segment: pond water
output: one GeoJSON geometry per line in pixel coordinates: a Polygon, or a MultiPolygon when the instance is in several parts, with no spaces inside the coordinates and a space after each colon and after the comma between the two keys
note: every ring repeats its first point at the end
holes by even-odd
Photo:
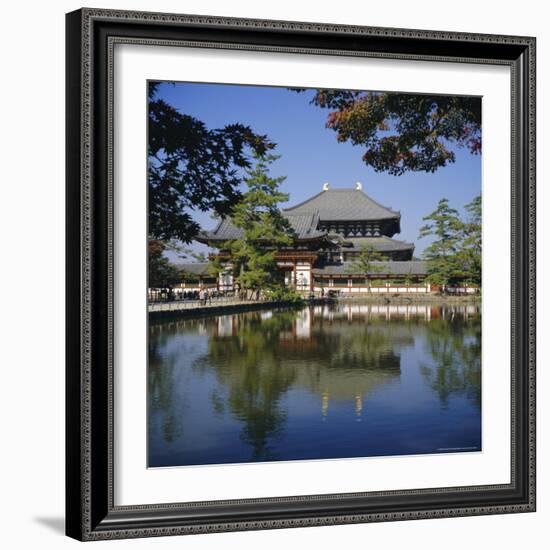
{"type": "Polygon", "coordinates": [[[481,317],[477,306],[435,307],[431,305],[379,305],[350,303],[151,322],[149,330],[148,410],[148,467],[253,462],[481,451],[481,317]]]}

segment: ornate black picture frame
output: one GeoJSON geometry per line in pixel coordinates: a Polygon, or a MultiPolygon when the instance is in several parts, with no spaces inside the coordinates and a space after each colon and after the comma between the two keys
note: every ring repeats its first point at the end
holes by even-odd
{"type": "Polygon", "coordinates": [[[67,249],[66,470],[66,534],[80,540],[91,540],[385,521],[535,511],[535,38],[504,36],[183,15],[84,9],[67,14],[67,249]],[[397,59],[509,65],[512,77],[511,141],[512,161],[512,333],[511,484],[410,490],[186,503],[184,494],[178,504],[145,503],[134,506],[116,507],[113,496],[113,396],[113,345],[113,214],[113,48],[115,44],[186,45],[259,51],[379,57],[397,59]]]}

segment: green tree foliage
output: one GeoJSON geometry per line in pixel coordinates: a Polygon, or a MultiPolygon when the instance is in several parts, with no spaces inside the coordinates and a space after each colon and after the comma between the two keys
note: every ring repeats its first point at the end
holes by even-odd
{"type": "Polygon", "coordinates": [[[436,209],[422,219],[427,222],[420,230],[420,238],[431,236],[435,238],[425,250],[423,256],[428,261],[428,281],[433,284],[444,286],[466,283],[480,284],[481,280],[481,197],[479,196],[465,207],[469,217],[465,220],[461,219],[457,210],[450,207],[446,197],[440,200],[436,209]]]}
{"type": "MultiPolygon", "coordinates": [[[[352,262],[351,267],[353,272],[361,275],[366,278],[378,272],[382,271],[382,266],[375,263],[383,260],[384,256],[373,247],[366,245],[361,245],[359,254],[352,262]]],[[[370,284],[369,286],[369,292],[370,290],[370,284]]]]}
{"type": "Polygon", "coordinates": [[[461,236],[462,240],[459,255],[462,262],[467,281],[477,285],[481,285],[482,263],[482,227],[481,223],[482,215],[482,209],[481,196],[477,196],[468,204],[465,207],[467,214],[466,220],[461,225],[461,236]]]}
{"type": "Polygon", "coordinates": [[[296,376],[296,368],[283,362],[278,351],[280,347],[280,334],[291,330],[298,312],[291,310],[277,313],[270,318],[262,320],[260,314],[256,313],[242,316],[235,336],[228,338],[209,339],[208,355],[196,364],[198,368],[212,368],[212,359],[216,359],[216,364],[224,367],[215,369],[218,380],[228,389],[227,404],[230,412],[243,423],[241,438],[252,447],[252,460],[263,460],[275,458],[271,444],[282,435],[287,416],[281,404],[281,400],[292,385],[296,376]]]}
{"type": "Polygon", "coordinates": [[[241,239],[228,241],[225,246],[230,255],[230,261],[234,272],[236,284],[248,294],[273,291],[284,288],[284,283],[278,270],[275,255],[278,249],[292,245],[295,240],[295,235],[288,221],[282,214],[278,207],[279,203],[288,200],[288,195],[280,191],[280,185],[286,177],[269,177],[269,165],[279,157],[268,155],[255,155],[256,163],[254,167],[247,169],[245,179],[246,189],[241,200],[233,208],[231,218],[234,225],[244,231],[241,239]]]}
{"type": "Polygon", "coordinates": [[[182,275],[178,268],[167,259],[163,254],[166,247],[163,242],[155,240],[149,240],[149,288],[171,289],[176,284],[182,282],[182,275]]]}
{"type": "Polygon", "coordinates": [[[158,83],[150,83],[149,88],[149,117],[148,168],[149,190],[149,235],[151,239],[167,241],[176,239],[186,243],[190,242],[199,230],[198,224],[193,220],[191,212],[212,210],[219,216],[227,215],[234,203],[240,199],[239,186],[242,182],[242,171],[250,166],[249,150],[260,155],[274,147],[265,135],[256,134],[250,127],[237,123],[216,129],[209,129],[201,120],[182,113],[157,96],[158,83]]]}
{"type": "MultiPolygon", "coordinates": [[[[351,400],[358,394],[369,392],[383,384],[396,380],[400,372],[399,349],[393,350],[387,323],[378,330],[375,319],[368,323],[358,320],[350,321],[336,318],[327,331],[323,329],[322,318],[314,318],[311,345],[305,345],[303,340],[286,341],[282,346],[283,335],[292,334],[299,318],[305,310],[277,310],[266,320],[258,311],[239,315],[230,336],[209,339],[207,353],[192,366],[200,372],[214,372],[218,381],[223,385],[226,405],[220,404],[218,395],[213,394],[212,405],[215,411],[229,412],[243,424],[242,439],[251,446],[253,461],[277,458],[274,453],[275,443],[284,433],[288,419],[282,403],[291,387],[301,387],[321,398],[336,392],[351,400]],[[345,381],[340,375],[344,368],[348,374],[345,381]]],[[[216,320],[212,319],[205,322],[215,324],[216,320]]]]}
{"type": "Polygon", "coordinates": [[[458,211],[450,206],[447,198],[442,198],[435,210],[423,218],[426,223],[420,230],[420,238],[431,236],[435,237],[434,241],[424,250],[424,257],[428,262],[428,282],[444,286],[454,284],[460,274],[457,252],[459,247],[460,237],[460,221],[458,211]]]}
{"type": "Polygon", "coordinates": [[[477,314],[466,318],[461,314],[453,315],[447,312],[449,318],[443,319],[434,319],[426,325],[427,347],[433,359],[432,365],[421,364],[420,369],[423,376],[432,388],[438,395],[442,406],[447,408],[452,395],[465,395],[475,403],[477,407],[481,408],[481,316],[477,314]]]}
{"type": "Polygon", "coordinates": [[[455,154],[449,147],[451,143],[466,148],[473,154],[481,153],[481,99],[472,97],[436,96],[324,89],[316,91],[311,103],[319,107],[332,110],[328,116],[326,126],[336,132],[338,141],[366,147],[362,160],[376,171],[397,175],[412,171],[434,172],[439,168],[455,161],[455,154]]]}

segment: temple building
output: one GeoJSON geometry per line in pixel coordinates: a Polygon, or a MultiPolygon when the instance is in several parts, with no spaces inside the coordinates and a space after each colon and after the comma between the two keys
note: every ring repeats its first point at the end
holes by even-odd
{"type": "MultiPolygon", "coordinates": [[[[354,188],[331,188],[326,182],[321,192],[303,202],[283,210],[283,214],[288,220],[295,234],[295,243],[293,247],[279,250],[276,255],[278,268],[283,271],[286,284],[304,292],[325,292],[332,289],[340,293],[381,292],[429,292],[431,287],[425,282],[426,262],[413,260],[414,244],[395,239],[394,236],[401,232],[401,213],[379,203],[364,192],[360,183],[356,183],[354,188]],[[375,250],[383,260],[371,262],[372,268],[369,273],[360,273],[357,264],[357,259],[364,249],[375,250]]],[[[223,218],[213,230],[201,232],[196,240],[218,250],[217,257],[230,261],[229,255],[224,249],[224,242],[242,238],[243,230],[234,226],[229,218],[223,218]]],[[[196,274],[204,286],[215,286],[221,290],[233,290],[233,282],[231,272],[222,273],[217,282],[208,274],[207,263],[182,265],[182,269],[196,274]]]]}

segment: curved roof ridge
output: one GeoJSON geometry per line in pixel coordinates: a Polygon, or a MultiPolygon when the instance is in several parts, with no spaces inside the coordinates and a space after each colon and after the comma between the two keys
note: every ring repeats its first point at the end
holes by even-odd
{"type": "Polygon", "coordinates": [[[283,209],[285,213],[291,214],[319,211],[321,221],[347,220],[351,221],[366,220],[381,220],[394,218],[398,220],[402,217],[400,212],[385,206],[375,200],[362,189],[350,188],[337,188],[324,190],[293,206],[283,209]]]}
{"type": "MultiPolygon", "coordinates": [[[[393,242],[407,244],[414,244],[405,240],[397,239],[390,237],[386,235],[379,236],[389,240],[390,240],[393,242]]],[[[359,236],[358,238],[360,238],[359,236]]]]}
{"type": "Polygon", "coordinates": [[[354,240],[368,239],[371,240],[377,239],[381,239],[395,243],[404,244],[413,244],[415,243],[404,240],[396,239],[387,235],[380,235],[376,236],[349,236],[344,239],[349,241],[354,240]]]}
{"type": "MultiPolygon", "coordinates": [[[[327,232],[318,228],[319,218],[318,212],[305,212],[286,214],[284,211],[283,214],[290,222],[292,228],[299,239],[312,239],[324,237],[327,232]]],[[[215,241],[229,240],[242,238],[243,230],[235,225],[229,216],[220,218],[218,225],[213,230],[205,231],[201,231],[195,239],[201,242],[210,240],[215,241]]]]}
{"type": "Polygon", "coordinates": [[[330,191],[330,189],[326,191],[324,191],[324,190],[301,202],[291,207],[286,208],[282,209],[283,212],[287,212],[291,210],[293,210],[309,202],[323,194],[330,191]]]}
{"type": "Polygon", "coordinates": [[[399,215],[400,217],[400,211],[393,210],[393,208],[388,206],[386,206],[380,203],[371,197],[371,196],[361,189],[353,189],[354,191],[358,191],[364,195],[370,200],[378,206],[399,215]]]}
{"type": "Polygon", "coordinates": [[[282,215],[287,218],[291,218],[306,217],[311,220],[311,224],[316,230],[319,220],[320,216],[318,211],[304,212],[292,213],[294,212],[287,212],[284,210],[282,210],[282,215]]]}

